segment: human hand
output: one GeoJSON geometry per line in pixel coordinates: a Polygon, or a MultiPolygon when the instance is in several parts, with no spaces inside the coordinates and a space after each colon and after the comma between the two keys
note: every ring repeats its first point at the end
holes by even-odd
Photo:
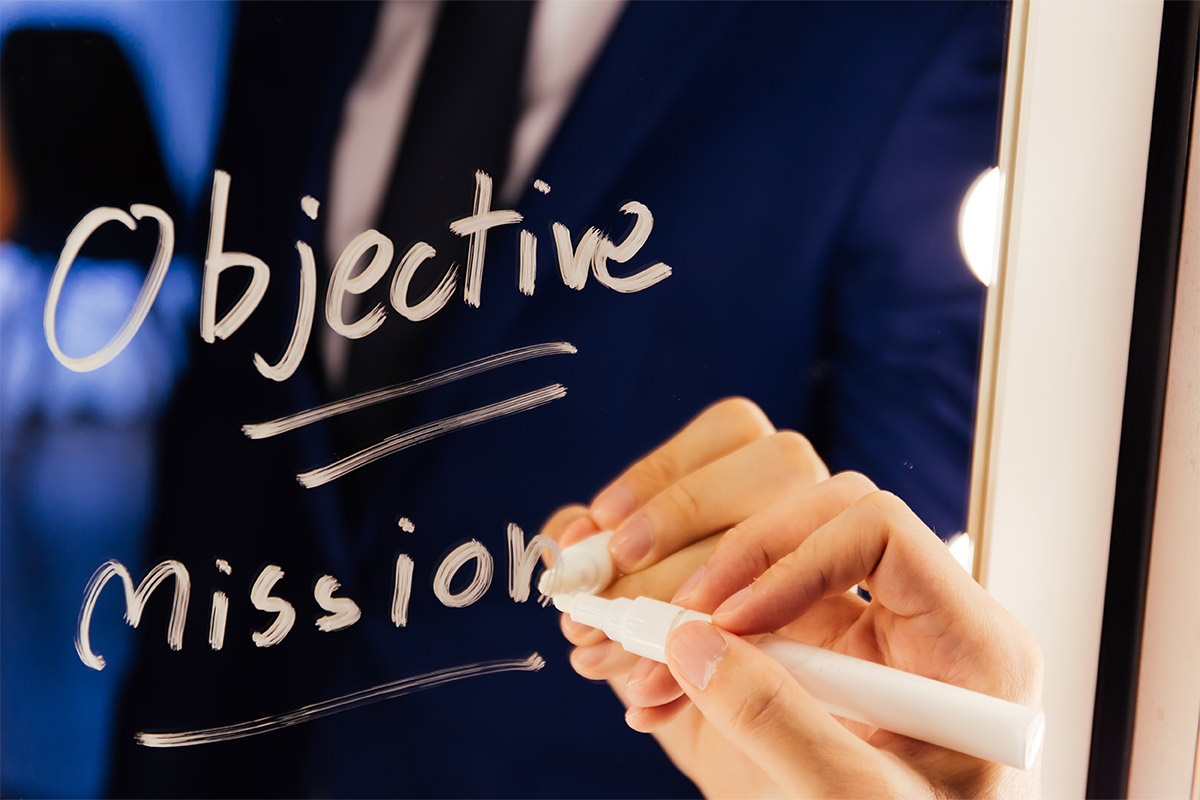
{"type": "MultiPolygon", "coordinates": [[[[666,600],[712,551],[720,534],[758,509],[827,478],[829,472],[806,439],[792,431],[776,431],[764,413],[750,401],[732,397],[708,407],[667,442],[631,466],[595,497],[589,508],[578,504],[558,510],[540,531],[565,547],[606,529],[615,531],[609,547],[620,576],[602,596],[648,596],[666,600]]],[[[619,697],[623,693],[624,677],[638,660],[596,630],[562,617],[563,634],[576,646],[570,663],[583,677],[612,680],[619,697]]]]}
{"type": "Polygon", "coordinates": [[[1020,796],[1037,794],[1037,767],[1028,774],[856,723],[840,722],[824,711],[781,666],[738,636],[772,632],[1025,705],[1040,706],[1041,654],[1033,638],[962,570],[934,534],[897,497],[877,490],[865,477],[847,472],[764,509],[727,533],[701,569],[680,591],[676,603],[712,614],[716,627],[694,622],[680,627],[668,642],[669,665],[652,665],[633,675],[627,691],[629,725],[655,734],[675,763],[708,795],[813,796],[867,795],[1020,796]],[[872,593],[870,604],[852,593],[860,583],[872,593]]]}

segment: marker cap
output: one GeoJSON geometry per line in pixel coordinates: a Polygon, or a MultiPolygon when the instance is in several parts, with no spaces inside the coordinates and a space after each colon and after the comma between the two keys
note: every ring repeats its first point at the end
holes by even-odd
{"type": "Polygon", "coordinates": [[[615,573],[611,555],[608,548],[613,532],[605,531],[594,535],[562,550],[561,561],[541,574],[538,583],[538,589],[541,594],[551,597],[562,594],[594,594],[605,589],[612,583],[615,573]]]}

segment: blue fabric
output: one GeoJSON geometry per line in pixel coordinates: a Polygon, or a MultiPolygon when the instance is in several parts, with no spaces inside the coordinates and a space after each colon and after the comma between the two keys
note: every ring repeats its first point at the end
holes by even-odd
{"type": "MultiPolygon", "coordinates": [[[[92,632],[93,642],[102,643],[108,666],[99,674],[83,666],[71,645],[83,589],[93,571],[107,558],[120,553],[132,569],[139,569],[155,496],[156,425],[188,358],[184,322],[195,314],[198,291],[194,266],[180,258],[168,273],[152,312],[131,344],[104,369],[79,375],[56,362],[44,341],[42,312],[55,258],[7,242],[0,246],[0,441],[0,653],[0,727],[3,731],[0,766],[6,796],[96,797],[107,786],[111,741],[119,694],[134,657],[135,638],[124,625],[119,591],[103,597],[92,632]]],[[[97,351],[121,325],[143,282],[141,264],[79,259],[72,269],[57,310],[59,344],[69,354],[97,351]]]]}
{"type": "MultiPolygon", "coordinates": [[[[589,498],[620,470],[718,398],[739,393],[759,402],[777,424],[809,434],[833,470],[858,469],[901,496],[943,537],[964,527],[983,289],[962,262],[955,229],[959,204],[972,179],[995,161],[1005,6],[939,4],[630,5],[536,174],[553,188],[546,197],[530,189],[517,207],[540,242],[535,296],[516,291],[516,229],[490,234],[480,309],[454,301],[433,319],[421,353],[397,353],[397,377],[410,377],[517,346],[564,339],[580,354],[531,362],[394,402],[394,424],[379,437],[555,382],[569,388],[563,401],[402,452],[362,471],[377,486],[357,525],[348,525],[338,484],[304,491],[293,476],[342,456],[322,425],[267,440],[247,441],[238,426],[313,406],[324,397],[315,345],[297,375],[281,385],[264,380],[250,368],[251,351],[273,360],[286,342],[295,312],[296,238],[318,243],[320,229],[298,213],[296,197],[323,193],[333,116],[365,43],[321,7],[289,39],[263,18],[263,8],[244,10],[235,51],[228,128],[219,165],[233,174],[227,246],[260,255],[272,266],[272,287],[253,319],[227,342],[202,346],[172,414],[155,558],[181,558],[193,572],[194,594],[183,653],[169,653],[161,642],[162,609],[144,619],[137,676],[125,698],[123,742],[136,730],[186,729],[241,721],[433,669],[539,651],[548,661],[543,672],[472,679],[277,733],[204,748],[152,752],[128,745],[120,754],[116,793],[380,796],[669,796],[695,794],[649,738],[629,731],[607,685],[590,685],[570,672],[555,613],[507,598],[505,527],[515,521],[530,537],[556,506],[589,498]],[[549,224],[562,221],[577,240],[590,225],[621,237],[629,222],[618,209],[633,198],[654,212],[654,232],[629,269],[664,260],[675,273],[651,290],[623,296],[590,281],[579,293],[564,287],[556,269],[549,224]],[[444,608],[430,590],[431,575],[452,547],[474,537],[495,558],[496,578],[484,599],[466,609],[444,608]],[[297,606],[298,622],[282,645],[260,650],[249,639],[272,618],[252,608],[244,591],[268,562],[286,571],[275,592],[297,606]],[[364,611],[354,627],[328,635],[315,630],[311,585],[328,572],[364,611]],[[398,630],[389,619],[395,553],[410,553],[416,565],[408,626],[398,630]],[[232,595],[225,650],[213,653],[203,642],[209,586],[232,595]],[[233,564],[228,579],[211,566],[218,556],[233,564]],[[323,36],[328,64],[310,63],[323,36]],[[402,515],[415,522],[415,533],[399,531],[402,515]]],[[[410,325],[392,314],[384,326],[410,325]]]]}
{"type": "MultiPolygon", "coordinates": [[[[35,185],[51,195],[87,186],[85,177],[72,173],[72,187],[55,182],[72,146],[131,170],[122,177],[139,187],[137,200],[171,208],[204,192],[222,110],[232,6],[213,3],[43,3],[14,0],[0,8],[0,46],[9,47],[9,34],[23,29],[54,30],[69,38],[76,30],[96,30],[109,37],[137,79],[124,87],[112,61],[81,53],[81,62],[91,67],[71,91],[96,79],[145,110],[146,137],[135,114],[86,118],[73,93],[50,90],[43,72],[4,76],[28,85],[38,104],[56,102],[78,122],[64,130],[33,130],[34,152],[17,153],[15,130],[31,131],[29,110],[6,96],[6,166],[14,167],[17,197],[0,197],[18,213],[17,240],[0,243],[0,795],[8,797],[91,797],[103,795],[111,775],[111,754],[121,691],[133,663],[138,633],[124,624],[122,593],[109,589],[98,604],[91,638],[108,662],[102,673],[83,666],[72,644],[84,586],[102,561],[114,557],[140,572],[157,494],[158,427],[173,388],[185,370],[198,303],[197,263],[179,250],[150,313],[128,348],[100,370],[76,374],[54,360],[43,333],[43,307],[60,248],[76,219],[49,217],[29,201],[35,185]],[[125,141],[138,158],[125,162],[96,142],[125,141]],[[144,178],[162,174],[161,187],[144,178]],[[41,234],[53,230],[49,245],[41,234]]],[[[119,254],[140,252],[110,226],[89,241],[65,285],[57,315],[58,338],[65,352],[77,355],[97,350],[119,329],[142,285],[154,240],[147,241],[146,261],[98,257],[110,240],[119,254]]],[[[95,187],[115,206],[128,186],[95,187]]],[[[182,237],[186,220],[177,219],[176,233],[182,237]]],[[[153,237],[153,224],[140,229],[153,237]]]]}

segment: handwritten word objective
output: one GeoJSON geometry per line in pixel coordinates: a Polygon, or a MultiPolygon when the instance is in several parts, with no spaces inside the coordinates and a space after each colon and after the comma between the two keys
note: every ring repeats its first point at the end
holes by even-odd
{"type": "MultiPolygon", "coordinates": [[[[174,221],[160,207],[135,203],[128,211],[104,206],[87,213],[69,234],[52,278],[42,319],[49,348],[60,363],[77,373],[95,370],[114,359],[132,339],[150,311],[171,262],[174,248],[174,221]],[[121,222],[131,231],[147,216],[159,225],[158,249],[132,309],[117,332],[102,348],[86,356],[67,356],[58,344],[55,322],[58,301],[72,264],[89,238],[106,222],[121,222]]],[[[267,291],[271,269],[263,260],[251,254],[225,250],[224,242],[231,175],[218,169],[214,177],[200,310],[200,336],[208,343],[229,338],[252,315],[267,291]],[[236,266],[252,270],[249,286],[220,320],[216,320],[218,287],[222,273],[236,266]]],[[[596,228],[588,228],[576,245],[567,226],[557,222],[551,224],[561,279],[569,288],[582,291],[591,273],[601,285],[620,293],[639,292],[669,277],[672,269],[659,261],[626,276],[612,275],[608,262],[623,264],[631,260],[646,243],[653,227],[653,217],[647,206],[632,200],[619,209],[634,218],[630,232],[617,244],[596,228]]],[[[381,326],[389,312],[379,303],[353,320],[344,319],[343,304],[346,295],[360,295],[380,283],[391,266],[394,254],[393,240],[371,228],[349,241],[335,262],[325,300],[325,319],[332,331],[351,340],[366,337],[381,326]],[[366,267],[354,272],[369,254],[366,267]]],[[[448,224],[455,235],[469,239],[465,275],[462,280],[462,298],[467,305],[479,308],[488,230],[522,222],[523,216],[515,210],[492,210],[492,177],[478,170],[472,214],[448,224]]],[[[390,285],[389,300],[392,310],[411,322],[423,322],[438,313],[459,290],[459,266],[452,261],[433,290],[414,301],[408,289],[416,273],[438,254],[432,246],[419,240],[398,260],[390,285]]],[[[317,293],[316,259],[310,244],[297,240],[301,278],[295,326],[283,356],[273,365],[256,352],[253,361],[260,374],[280,382],[292,376],[302,359],[311,334],[317,293]]],[[[530,296],[535,292],[537,236],[522,228],[519,233],[518,291],[530,296]]],[[[306,195],[300,203],[303,212],[315,221],[320,204],[306,195]]]]}

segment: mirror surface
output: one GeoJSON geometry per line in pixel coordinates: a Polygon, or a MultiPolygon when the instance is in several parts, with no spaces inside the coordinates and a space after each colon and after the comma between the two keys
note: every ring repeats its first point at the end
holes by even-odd
{"type": "Polygon", "coordinates": [[[613,693],[572,673],[555,613],[537,605],[523,548],[560,505],[588,502],[627,466],[722,397],[754,401],[778,428],[802,432],[832,471],[857,470],[902,498],[944,540],[965,529],[987,266],[964,260],[978,246],[962,209],[969,191],[996,161],[1008,12],[1007,4],[512,4],[483,9],[470,4],[5,4],[1,42],[3,167],[0,262],[2,760],[3,794],[35,796],[154,795],[672,796],[694,791],[650,739],[626,728],[613,693]],[[391,701],[289,718],[288,712],[400,681],[391,701]],[[261,727],[171,738],[267,718],[261,727]]]}

